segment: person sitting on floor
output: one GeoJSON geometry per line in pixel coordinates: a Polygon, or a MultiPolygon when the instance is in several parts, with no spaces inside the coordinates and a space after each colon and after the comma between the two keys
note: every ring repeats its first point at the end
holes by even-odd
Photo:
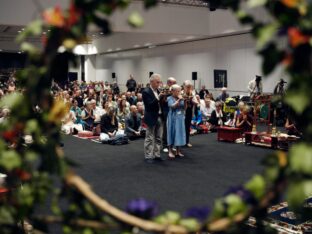
{"type": "Polygon", "coordinates": [[[214,131],[216,131],[218,126],[223,126],[226,119],[226,117],[222,109],[222,103],[218,101],[215,104],[216,109],[211,113],[211,116],[209,120],[207,121],[210,123],[209,130],[214,131]]]}
{"type": "Polygon", "coordinates": [[[133,104],[130,108],[130,114],[126,117],[125,124],[125,133],[129,138],[131,140],[144,137],[145,135],[141,128],[141,117],[136,106],[134,105],[133,104]]]}
{"type": "Polygon", "coordinates": [[[249,132],[252,130],[253,119],[251,115],[249,114],[250,112],[250,108],[247,106],[245,106],[243,110],[240,115],[239,115],[237,120],[236,127],[242,129],[242,133],[249,132]]]}
{"type": "Polygon", "coordinates": [[[115,136],[123,134],[124,133],[120,130],[118,130],[118,120],[117,120],[115,108],[113,106],[109,106],[109,108],[108,113],[107,113],[101,117],[100,127],[101,129],[100,139],[101,141],[105,141],[109,139],[114,138],[115,136]]]}
{"type": "Polygon", "coordinates": [[[86,108],[82,111],[81,116],[81,117],[84,122],[84,129],[87,130],[92,131],[93,129],[94,122],[95,118],[94,112],[92,108],[92,105],[90,101],[87,101],[86,106],[86,108]]]}
{"type": "Polygon", "coordinates": [[[204,105],[201,105],[200,110],[202,115],[202,119],[205,124],[208,120],[209,120],[214,109],[212,105],[211,106],[211,101],[209,97],[206,97],[204,101],[204,105]]]}

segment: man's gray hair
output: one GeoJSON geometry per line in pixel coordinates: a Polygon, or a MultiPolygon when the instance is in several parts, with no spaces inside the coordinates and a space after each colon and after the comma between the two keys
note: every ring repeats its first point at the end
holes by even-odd
{"type": "Polygon", "coordinates": [[[174,90],[181,89],[181,86],[177,84],[175,84],[171,86],[171,90],[174,90]]]}
{"type": "Polygon", "coordinates": [[[176,79],[174,77],[170,77],[166,80],[169,81],[176,82],[176,79]]]}
{"type": "Polygon", "coordinates": [[[185,82],[184,80],[184,86],[192,86],[192,82],[190,80],[186,80],[185,82]]]}
{"type": "Polygon", "coordinates": [[[159,78],[160,80],[161,76],[162,75],[155,73],[150,76],[150,81],[152,81],[156,79],[157,78],[159,78]]]}

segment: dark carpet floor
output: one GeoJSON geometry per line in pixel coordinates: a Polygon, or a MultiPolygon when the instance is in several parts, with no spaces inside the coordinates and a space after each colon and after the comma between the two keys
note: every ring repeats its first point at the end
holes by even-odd
{"type": "Polygon", "coordinates": [[[167,161],[154,164],[145,164],[143,161],[143,140],[133,141],[129,145],[115,146],[99,144],[86,140],[78,139],[71,136],[65,136],[64,141],[65,145],[64,149],[67,156],[81,165],[76,170],[85,180],[89,182],[95,191],[114,205],[123,209],[130,200],[141,197],[155,201],[159,204],[160,211],[171,209],[182,212],[188,208],[193,206],[212,205],[215,198],[222,196],[228,187],[244,183],[253,174],[257,172],[261,172],[262,167],[260,163],[264,156],[272,151],[269,149],[216,141],[216,134],[209,134],[207,135],[198,135],[191,138],[192,148],[182,150],[186,157],[182,159],[177,159],[173,161],[167,161]]]}

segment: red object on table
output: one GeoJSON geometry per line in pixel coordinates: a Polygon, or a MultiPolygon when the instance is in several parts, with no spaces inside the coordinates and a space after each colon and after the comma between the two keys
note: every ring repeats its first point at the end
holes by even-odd
{"type": "Polygon", "coordinates": [[[219,127],[217,131],[217,137],[218,141],[228,141],[233,142],[237,139],[242,137],[241,129],[239,128],[228,127],[222,126],[224,127],[219,127]]]}

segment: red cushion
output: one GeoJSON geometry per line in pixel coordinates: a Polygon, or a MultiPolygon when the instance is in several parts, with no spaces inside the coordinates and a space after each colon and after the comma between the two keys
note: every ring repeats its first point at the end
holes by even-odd
{"type": "Polygon", "coordinates": [[[89,131],[82,131],[78,133],[78,136],[81,137],[89,137],[93,136],[93,132],[89,131]]]}

